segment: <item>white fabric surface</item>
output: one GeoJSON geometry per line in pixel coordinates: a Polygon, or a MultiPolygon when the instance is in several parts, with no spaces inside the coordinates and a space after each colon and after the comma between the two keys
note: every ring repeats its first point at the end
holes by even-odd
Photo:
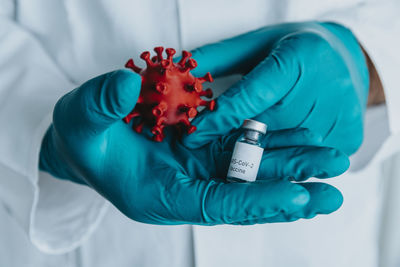
{"type": "MultiPolygon", "coordinates": [[[[318,18],[341,21],[355,31],[375,62],[383,80],[387,96],[391,132],[396,135],[400,128],[398,120],[400,97],[396,77],[400,64],[400,57],[396,50],[400,42],[398,13],[399,1],[347,0],[298,0],[196,1],[192,0],[160,1],[136,1],[128,0],[108,1],[0,0],[0,123],[3,127],[0,133],[0,201],[4,208],[0,213],[0,266],[110,266],[109,259],[117,266],[173,266],[217,266],[239,266],[250,263],[254,266],[286,266],[290,263],[300,266],[376,266],[379,215],[380,161],[397,152],[400,147],[400,139],[393,135],[388,139],[377,157],[362,171],[346,174],[332,182],[342,190],[345,196],[345,204],[337,214],[291,224],[266,225],[250,227],[158,227],[131,222],[113,209],[106,211],[107,202],[88,188],[52,178],[38,171],[37,166],[41,139],[49,124],[52,107],[60,96],[92,77],[123,66],[127,57],[137,59],[140,52],[160,44],[179,49],[190,49],[269,24],[286,21],[307,20],[318,18]],[[159,232],[159,238],[146,238],[159,232]],[[45,253],[57,253],[62,255],[52,256],[45,253]]],[[[365,142],[366,159],[360,160],[360,166],[369,161],[381,144],[365,142]]],[[[372,126],[372,136],[379,135],[382,142],[388,133],[372,126]]],[[[394,249],[380,251],[395,262],[394,249]]],[[[385,113],[378,115],[377,122],[385,124],[385,113]]],[[[226,83],[220,82],[221,88],[226,88],[226,83]]]]}

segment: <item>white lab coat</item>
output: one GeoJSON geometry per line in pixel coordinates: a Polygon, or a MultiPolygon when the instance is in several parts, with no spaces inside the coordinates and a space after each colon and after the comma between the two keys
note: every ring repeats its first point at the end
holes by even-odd
{"type": "MultiPolygon", "coordinates": [[[[400,217],[396,212],[400,207],[400,202],[396,197],[400,189],[396,176],[400,172],[398,152],[400,148],[400,94],[397,76],[400,66],[400,26],[398,1],[350,0],[256,0],[204,1],[186,0],[150,1],[116,0],[112,1],[78,0],[0,0],[0,266],[142,266],[207,266],[343,266],[381,266],[400,266],[400,236],[395,223],[400,217]],[[334,214],[287,224],[269,224],[243,227],[224,226],[210,227],[188,226],[157,226],[138,223],[127,219],[98,194],[87,187],[56,179],[38,170],[38,155],[42,137],[51,121],[52,107],[60,96],[92,77],[122,67],[128,57],[138,58],[139,53],[158,45],[180,49],[188,49],[246,32],[268,24],[313,19],[332,20],[344,23],[354,31],[376,64],[386,90],[387,106],[369,110],[366,119],[366,140],[362,148],[352,159],[352,168],[359,170],[329,181],[343,191],[345,200],[342,208],[334,214]]],[[[225,88],[234,78],[217,80],[214,89],[225,88]]]]}

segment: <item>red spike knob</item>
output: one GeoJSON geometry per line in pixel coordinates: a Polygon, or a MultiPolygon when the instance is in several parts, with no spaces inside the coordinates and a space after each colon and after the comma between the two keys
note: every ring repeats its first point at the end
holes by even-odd
{"type": "Polygon", "coordinates": [[[207,74],[206,72],[206,75],[200,78],[199,79],[201,83],[202,81],[202,83],[207,81],[208,82],[213,82],[213,79],[209,71],[207,74]]]}
{"type": "Polygon", "coordinates": [[[165,84],[161,82],[157,83],[155,88],[156,88],[157,91],[163,94],[169,93],[168,92],[168,90],[166,84],[165,84]]]}
{"type": "Polygon", "coordinates": [[[197,114],[198,113],[196,109],[197,108],[191,107],[187,112],[188,117],[190,118],[194,118],[197,114]]]}
{"type": "Polygon", "coordinates": [[[141,59],[143,59],[146,63],[147,67],[151,67],[155,64],[151,61],[150,56],[150,52],[146,51],[144,52],[140,55],[141,59]]]}
{"type": "Polygon", "coordinates": [[[187,61],[186,66],[187,68],[192,69],[196,68],[197,66],[197,62],[193,59],[191,58],[187,61]]]}
{"type": "Polygon", "coordinates": [[[196,132],[196,126],[191,125],[187,127],[187,133],[190,134],[192,134],[195,130],[196,132]]]}
{"type": "Polygon", "coordinates": [[[182,57],[178,64],[182,67],[184,67],[187,59],[193,55],[189,52],[184,50],[183,52],[182,50],[182,57]]]}
{"type": "Polygon", "coordinates": [[[139,124],[133,126],[133,128],[136,132],[141,133],[143,129],[144,123],[142,120],[139,124]]]}
{"type": "Polygon", "coordinates": [[[207,106],[210,111],[213,111],[215,108],[215,104],[216,106],[215,100],[210,100],[212,101],[209,101],[207,106]]]}
{"type": "Polygon", "coordinates": [[[166,51],[168,58],[169,59],[173,60],[172,59],[173,55],[175,55],[176,52],[175,49],[171,48],[167,48],[166,51]]]}
{"type": "Polygon", "coordinates": [[[135,65],[133,59],[129,59],[125,65],[125,67],[130,69],[137,73],[139,73],[143,70],[141,68],[135,65]]]}
{"type": "Polygon", "coordinates": [[[158,135],[154,135],[152,139],[154,140],[152,141],[161,142],[162,142],[164,138],[164,134],[160,134],[158,135]]]}
{"type": "Polygon", "coordinates": [[[211,89],[209,88],[207,89],[206,90],[201,92],[200,95],[200,96],[204,96],[208,98],[212,98],[213,97],[213,93],[211,89]]]}
{"type": "Polygon", "coordinates": [[[164,130],[159,126],[154,126],[151,131],[154,135],[160,135],[162,134],[162,130],[164,130]]]}
{"type": "Polygon", "coordinates": [[[155,47],[154,50],[156,52],[158,61],[161,61],[163,58],[162,53],[164,49],[162,46],[158,46],[160,47],[155,47]]]}
{"type": "Polygon", "coordinates": [[[146,51],[144,52],[140,55],[141,60],[142,59],[145,60],[149,58],[150,56],[150,52],[146,51]]]}
{"type": "Polygon", "coordinates": [[[152,114],[156,117],[161,117],[167,109],[167,104],[164,102],[162,102],[157,105],[157,106],[152,109],[152,114]]]}

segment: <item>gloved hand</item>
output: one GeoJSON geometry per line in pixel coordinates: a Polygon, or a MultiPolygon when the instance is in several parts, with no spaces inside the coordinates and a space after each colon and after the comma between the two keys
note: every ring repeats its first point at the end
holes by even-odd
{"type": "Polygon", "coordinates": [[[365,58],[361,48],[353,34],[347,29],[337,24],[329,23],[306,22],[269,26],[237,37],[201,47],[193,51],[193,57],[199,64],[192,72],[199,77],[208,71],[215,77],[239,73],[245,76],[230,88],[216,100],[216,110],[212,112],[205,112],[192,122],[199,130],[186,138],[185,143],[189,148],[197,148],[229,132],[234,128],[239,128],[245,119],[254,118],[267,124],[271,130],[299,127],[304,127],[323,136],[323,145],[337,148],[349,155],[355,152],[362,143],[363,135],[363,115],[366,108],[369,86],[369,77],[365,58]]]}
{"type": "Polygon", "coordinates": [[[189,150],[176,139],[173,132],[166,132],[166,137],[162,143],[151,141],[147,134],[139,134],[132,130],[130,126],[121,121],[133,108],[139,95],[141,80],[140,76],[130,71],[115,71],[93,79],[62,97],[55,106],[52,124],[43,139],[40,156],[40,168],[58,177],[90,186],[106,198],[131,219],[142,222],[156,224],[179,224],[188,223],[209,225],[226,223],[233,224],[247,224],[288,221],[312,217],[320,213],[329,213],[337,209],[342,203],[342,197],[339,191],[330,185],[322,183],[291,184],[288,177],[300,180],[313,176],[324,178],[338,175],[348,168],[348,157],[335,149],[321,147],[321,137],[305,129],[284,130],[277,133],[270,133],[264,143],[270,150],[266,151],[260,168],[260,180],[253,183],[226,183],[219,179],[225,177],[235,138],[238,133],[217,140],[199,149],[189,150]]]}

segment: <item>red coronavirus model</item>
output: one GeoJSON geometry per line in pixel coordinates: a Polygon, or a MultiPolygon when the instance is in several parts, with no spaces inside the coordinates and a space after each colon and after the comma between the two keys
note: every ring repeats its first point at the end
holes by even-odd
{"type": "Polygon", "coordinates": [[[142,79],[141,90],[139,98],[134,109],[123,119],[127,123],[131,122],[132,118],[140,116],[140,121],[133,126],[134,130],[138,132],[142,131],[144,125],[150,126],[153,136],[153,140],[160,142],[164,139],[164,129],[166,126],[173,125],[179,128],[184,128],[189,134],[195,131],[196,127],[190,124],[189,118],[194,118],[197,114],[197,106],[204,106],[211,110],[215,108],[215,100],[208,101],[201,99],[202,96],[211,98],[213,94],[210,88],[203,90],[202,83],[214,81],[208,72],[204,77],[198,78],[195,77],[189,72],[197,66],[196,60],[190,58],[192,53],[185,51],[182,52],[182,58],[178,63],[174,63],[172,58],[176,52],[173,48],[166,48],[167,59],[163,59],[163,47],[155,47],[156,56],[150,58],[150,53],[147,51],[143,52],[140,57],[146,62],[147,67],[143,69],[135,65],[131,58],[124,66],[141,75],[142,79]]]}

